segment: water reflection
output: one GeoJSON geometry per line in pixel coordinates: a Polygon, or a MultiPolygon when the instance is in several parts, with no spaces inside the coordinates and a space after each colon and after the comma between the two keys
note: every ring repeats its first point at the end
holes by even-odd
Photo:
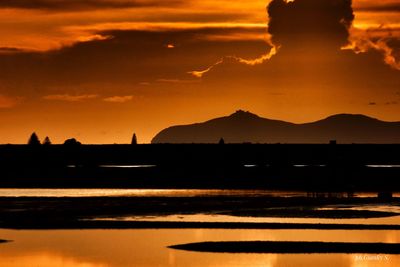
{"type": "Polygon", "coordinates": [[[400,216],[385,217],[377,218],[358,218],[344,219],[340,218],[336,219],[316,218],[303,218],[281,217],[257,217],[237,216],[213,214],[186,214],[182,215],[154,216],[130,216],[106,218],[97,218],[94,220],[113,220],[136,221],[151,221],[174,222],[227,222],[246,223],[250,222],[255,223],[303,223],[326,224],[375,224],[398,225],[400,224],[400,216]]]}
{"type": "Polygon", "coordinates": [[[365,266],[400,266],[400,256],[394,255],[389,255],[389,260],[374,260],[372,255],[334,254],[236,254],[185,252],[166,248],[168,245],[193,242],[210,241],[282,240],[293,241],[316,241],[314,240],[345,242],[400,242],[400,233],[396,231],[366,231],[318,230],[221,230],[201,229],[167,230],[84,230],[28,231],[0,230],[0,238],[15,240],[13,242],[0,245],[0,266],[11,267],[39,266],[43,267],[52,266],[97,266],[109,266],[113,267],[128,266],[140,266],[144,267],[155,266],[202,266],[206,267],[217,266],[308,266],[360,267],[365,266]]]}
{"type": "Polygon", "coordinates": [[[372,168],[400,168],[400,165],[378,165],[374,164],[376,165],[366,165],[367,167],[372,168]]]}
{"type": "Polygon", "coordinates": [[[100,168],[152,168],[156,167],[156,165],[99,165],[100,168]]]}
{"type": "MultiPolygon", "coordinates": [[[[11,189],[3,188],[0,191],[0,197],[104,197],[108,196],[113,197],[186,197],[221,196],[255,197],[306,197],[308,196],[307,192],[295,191],[258,190],[240,190],[204,189],[84,189],[51,189],[35,188],[31,189],[9,188],[11,189]]],[[[376,197],[378,193],[368,192],[358,192],[353,195],[361,198],[368,197],[376,197]]],[[[400,193],[393,193],[393,197],[400,197],[400,193]]]]}
{"type": "Polygon", "coordinates": [[[304,192],[292,192],[280,191],[258,190],[230,190],[208,189],[36,189],[38,188],[30,189],[20,189],[17,188],[13,189],[0,189],[0,197],[103,197],[107,196],[114,197],[187,197],[220,196],[242,196],[244,197],[249,196],[294,197],[304,197],[308,195],[304,192]]]}

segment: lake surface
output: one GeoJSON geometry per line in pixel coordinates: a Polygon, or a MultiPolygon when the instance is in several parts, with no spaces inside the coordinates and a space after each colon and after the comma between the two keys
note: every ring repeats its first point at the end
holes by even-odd
{"type": "MultiPolygon", "coordinates": [[[[195,196],[199,197],[208,196],[240,196],[247,197],[251,196],[282,197],[307,197],[307,192],[285,191],[261,190],[231,190],[209,189],[42,189],[38,188],[28,189],[23,189],[15,188],[7,189],[2,188],[0,191],[0,197],[190,197],[195,196]]],[[[376,197],[378,193],[366,192],[359,192],[354,194],[354,197],[376,197]]],[[[393,193],[393,197],[400,197],[400,193],[393,193]]]]}
{"type": "Polygon", "coordinates": [[[157,230],[44,230],[34,231],[24,230],[20,231],[0,229],[0,238],[12,240],[14,242],[0,244],[0,267],[29,267],[33,266],[48,267],[99,267],[108,266],[112,267],[133,266],[149,267],[162,266],[202,267],[255,266],[265,267],[286,266],[306,267],[312,266],[356,267],[367,266],[400,266],[400,255],[353,254],[239,254],[188,252],[166,248],[170,245],[206,241],[243,241],[258,240],[350,242],[380,242],[395,243],[400,242],[400,231],[372,231],[314,230],[223,230],[199,229],[171,230],[167,229],[157,230]]]}
{"type": "MultiPolygon", "coordinates": [[[[18,230],[0,229],[0,239],[12,240],[12,242],[0,244],[0,267],[29,267],[33,266],[46,267],[120,267],[124,266],[155,267],[159,266],[180,267],[229,267],[243,266],[276,267],[285,266],[306,267],[310,266],[355,267],[386,266],[391,267],[400,266],[400,255],[368,254],[257,254],[208,253],[181,251],[168,248],[168,246],[187,243],[210,241],[312,241],[335,242],[369,242],[400,243],[400,231],[390,230],[282,230],[224,229],[174,229],[96,230],[18,230]]],[[[151,197],[232,196],[255,197],[260,196],[283,197],[291,197],[308,196],[303,192],[291,192],[256,190],[174,190],[134,189],[0,189],[0,197],[151,197]]],[[[120,220],[196,222],[276,222],[305,223],[343,223],[366,224],[400,224],[400,216],[395,216],[380,218],[356,219],[292,218],[252,217],[217,214],[182,214],[166,216],[128,216],[116,218],[101,218],[107,220],[120,220]]],[[[400,213],[400,207],[393,204],[369,204],[367,205],[346,205],[324,206],[319,209],[340,209],[384,211],[400,213]]],[[[376,197],[375,193],[358,193],[355,197],[376,197]]]]}
{"type": "Polygon", "coordinates": [[[335,219],[327,218],[303,218],[281,217],[261,217],[239,216],[212,214],[178,214],[180,215],[156,216],[134,216],[114,217],[108,218],[106,217],[94,219],[97,220],[138,221],[150,221],[173,222],[217,222],[254,223],[286,223],[329,224],[349,224],[374,225],[378,224],[385,225],[400,225],[400,216],[396,216],[373,218],[355,218],[345,219],[339,218],[335,219]]]}

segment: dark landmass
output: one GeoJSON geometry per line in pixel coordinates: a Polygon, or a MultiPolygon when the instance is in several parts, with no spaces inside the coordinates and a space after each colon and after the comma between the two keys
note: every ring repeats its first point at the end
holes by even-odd
{"type": "Polygon", "coordinates": [[[302,242],[280,241],[234,241],[232,242],[209,242],[193,243],[169,246],[169,248],[191,251],[202,252],[236,253],[353,253],[400,254],[400,244],[394,243],[352,243],[330,242],[302,242]]]}
{"type": "Polygon", "coordinates": [[[0,145],[0,187],[7,188],[187,188],[244,189],[256,189],[289,190],[312,192],[343,192],[350,193],[358,191],[389,192],[400,191],[400,144],[389,145],[357,144],[342,145],[326,144],[299,144],[295,145],[271,144],[157,144],[153,145],[59,145],[36,146],[20,145],[0,145]]]}
{"type": "Polygon", "coordinates": [[[0,243],[6,243],[11,241],[9,240],[4,240],[0,239],[0,243]]]}
{"type": "MultiPolygon", "coordinates": [[[[400,215],[397,213],[373,211],[326,210],[322,211],[317,208],[335,205],[347,205],[351,206],[376,205],[382,202],[377,198],[347,198],[329,197],[323,198],[293,197],[289,198],[273,197],[263,197],[211,196],[209,197],[96,197],[60,198],[14,197],[0,198],[0,228],[27,229],[74,229],[87,228],[91,229],[110,228],[208,228],[279,229],[379,229],[383,230],[392,229],[400,230],[400,225],[310,224],[251,223],[187,222],[145,222],[123,221],[123,217],[140,216],[155,216],[201,214],[220,214],[229,215],[277,217],[318,218],[375,218],[400,215]]],[[[390,204],[396,205],[400,199],[394,198],[390,204]]]]}
{"type": "Polygon", "coordinates": [[[163,130],[153,138],[152,143],[217,143],[222,137],[226,143],[242,143],[246,142],[257,143],[327,143],[331,140],[336,140],[341,143],[377,143],[384,144],[400,143],[400,122],[386,122],[363,115],[345,114],[334,115],[319,121],[301,124],[296,124],[282,121],[263,118],[249,112],[239,110],[230,116],[213,119],[202,123],[197,123],[189,125],[173,126],[163,130]]]}

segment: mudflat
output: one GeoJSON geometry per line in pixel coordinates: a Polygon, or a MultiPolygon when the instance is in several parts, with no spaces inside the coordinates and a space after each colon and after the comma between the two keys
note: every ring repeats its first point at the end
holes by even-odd
{"type": "MultiPolygon", "coordinates": [[[[380,200],[376,198],[319,198],[297,197],[286,198],[282,197],[248,197],[226,196],[212,196],[208,197],[4,197],[0,198],[0,228],[27,229],[90,229],[101,228],[105,229],[150,228],[206,228],[249,229],[369,229],[396,230],[400,229],[400,225],[360,224],[344,224],[296,223],[250,222],[194,222],[172,221],[125,221],[123,217],[138,216],[159,216],[200,214],[257,217],[345,219],[364,218],[362,219],[388,217],[400,215],[395,212],[356,209],[368,205],[379,205],[380,200]],[[343,205],[352,209],[342,209],[343,205]]],[[[394,197],[389,205],[396,205],[398,199],[394,197]]]]}

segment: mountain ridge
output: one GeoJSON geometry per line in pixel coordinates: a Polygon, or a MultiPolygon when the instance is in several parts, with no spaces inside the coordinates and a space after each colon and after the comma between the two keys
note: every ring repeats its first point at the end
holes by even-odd
{"type": "Polygon", "coordinates": [[[224,138],[225,142],[230,143],[242,143],[246,142],[257,143],[326,143],[332,140],[336,140],[341,143],[400,143],[400,122],[387,122],[361,114],[350,114],[344,113],[332,115],[320,120],[306,123],[293,123],[280,120],[275,120],[261,117],[248,111],[239,110],[230,115],[192,124],[172,126],[161,131],[152,139],[152,143],[216,143],[220,138],[224,138]]]}

